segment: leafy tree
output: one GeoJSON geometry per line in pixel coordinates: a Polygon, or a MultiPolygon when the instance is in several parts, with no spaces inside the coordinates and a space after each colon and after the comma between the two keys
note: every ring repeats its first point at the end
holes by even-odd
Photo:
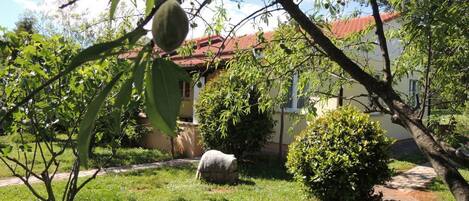
{"type": "MultiPolygon", "coordinates": [[[[379,15],[379,7],[377,2],[373,0],[370,1],[376,25],[376,32],[380,46],[383,52],[384,61],[384,74],[383,79],[377,79],[365,71],[332,42],[318,27],[293,1],[286,0],[282,0],[278,2],[290,15],[328,56],[331,60],[335,62],[347,73],[366,88],[369,93],[375,94],[384,102],[388,109],[383,108],[383,111],[393,116],[394,122],[401,125],[411,133],[418,146],[425,154],[432,164],[438,175],[441,176],[457,200],[469,200],[469,186],[451,162],[456,159],[452,154],[444,149],[434,138],[432,132],[423,124],[421,115],[422,111],[414,108],[403,100],[393,87],[393,75],[386,42],[382,21],[379,15]]],[[[442,9],[449,5],[441,2],[442,9]]],[[[461,4],[453,2],[459,6],[468,5],[463,2],[461,4]]],[[[402,4],[406,5],[407,1],[402,4]]]]}
{"type": "MultiPolygon", "coordinates": [[[[36,197],[41,200],[55,200],[55,193],[52,187],[52,181],[60,164],[57,159],[65,152],[66,147],[74,147],[72,137],[76,132],[81,112],[86,108],[86,102],[92,98],[93,93],[84,93],[85,88],[89,91],[89,87],[97,88],[104,71],[97,73],[81,71],[61,77],[56,83],[49,85],[42,91],[16,111],[1,125],[6,134],[17,137],[16,144],[9,144],[2,149],[0,159],[10,170],[14,176],[19,177],[36,197]],[[43,195],[29,183],[32,177],[43,181],[47,194],[43,195]],[[42,172],[37,172],[32,169],[39,163],[44,163],[44,168],[42,172]],[[66,136],[64,142],[60,144],[57,138],[60,133],[66,136]],[[37,157],[28,158],[27,152],[35,152],[37,157]],[[18,146],[18,153],[10,153],[13,146],[18,146]],[[85,83],[86,87],[79,83],[85,83]]],[[[25,32],[3,32],[0,37],[3,45],[0,50],[1,54],[0,60],[2,64],[0,71],[0,90],[1,95],[0,102],[1,108],[8,108],[14,106],[17,99],[24,97],[32,90],[50,78],[50,73],[54,74],[63,69],[65,61],[69,61],[79,50],[79,46],[58,36],[48,38],[36,33],[32,34],[25,32]]],[[[64,193],[64,197],[74,197],[79,186],[75,183],[70,185],[70,192],[64,193]]],[[[99,65],[90,65],[96,68],[96,72],[103,66],[99,65]]],[[[77,179],[78,174],[71,174],[71,178],[77,179]]],[[[80,167],[75,165],[74,170],[80,167]]]]}
{"type": "Polygon", "coordinates": [[[403,27],[396,35],[403,40],[406,45],[402,55],[399,59],[400,66],[396,69],[395,76],[398,77],[404,76],[409,70],[423,74],[419,82],[422,87],[420,95],[420,104],[415,107],[428,107],[427,113],[428,119],[426,120],[431,128],[435,128],[435,136],[443,147],[454,152],[454,145],[460,146],[453,142],[455,138],[461,138],[460,132],[456,133],[450,129],[443,133],[438,129],[440,120],[448,117],[451,118],[463,114],[464,106],[468,100],[469,70],[467,67],[469,64],[468,55],[469,47],[467,43],[469,36],[467,33],[467,23],[469,23],[469,19],[466,15],[462,16],[458,13],[468,12],[469,8],[467,3],[463,4],[444,1],[424,1],[416,3],[411,2],[404,9],[398,6],[394,6],[403,13],[402,18],[404,22],[403,27]],[[444,143],[452,140],[453,147],[444,143]]]}
{"type": "Polygon", "coordinates": [[[23,16],[20,20],[16,22],[16,26],[15,31],[17,33],[26,32],[30,34],[37,32],[36,27],[36,23],[37,21],[35,17],[31,16],[23,16]]]}
{"type": "Polygon", "coordinates": [[[197,117],[199,122],[199,128],[203,144],[206,149],[216,149],[226,153],[233,154],[238,158],[242,158],[244,153],[259,151],[265,144],[272,134],[273,122],[271,115],[270,110],[261,110],[258,106],[259,97],[260,95],[256,88],[241,78],[232,76],[229,72],[220,74],[215,80],[208,83],[200,95],[200,99],[196,104],[197,117]]]}
{"type": "MultiPolygon", "coordinates": [[[[9,168],[13,175],[21,178],[25,184],[36,197],[41,200],[55,200],[57,195],[52,189],[52,181],[57,171],[61,165],[58,159],[64,154],[66,149],[71,149],[77,161],[73,165],[68,183],[62,196],[65,200],[72,200],[84,184],[88,183],[88,178],[83,184],[77,183],[79,165],[76,145],[75,141],[79,124],[89,102],[94,99],[99,89],[103,88],[103,82],[110,82],[114,74],[119,74],[121,78],[129,79],[129,73],[121,73],[131,67],[128,61],[112,58],[105,58],[98,62],[88,63],[78,70],[65,75],[58,78],[57,82],[50,83],[42,90],[37,92],[30,100],[1,122],[2,134],[9,135],[13,143],[2,145],[0,161],[9,168]],[[31,177],[43,181],[47,194],[43,194],[30,184],[31,177]],[[19,153],[11,153],[12,146],[18,146],[19,153]],[[45,156],[40,159],[35,157],[30,158],[28,152],[34,152],[33,156],[45,156]],[[36,170],[40,163],[46,164],[40,172],[36,170]]],[[[55,74],[60,74],[80,50],[80,45],[58,35],[44,36],[38,33],[2,31],[0,35],[0,62],[2,66],[0,70],[0,109],[0,114],[4,117],[7,108],[14,107],[18,99],[24,98],[36,88],[46,82],[55,74]]],[[[138,96],[133,96],[126,110],[122,110],[123,117],[117,116],[114,107],[116,102],[123,101],[116,98],[123,98],[116,89],[109,93],[115,98],[107,98],[97,120],[97,131],[96,144],[105,145],[114,152],[118,145],[132,145],[146,129],[136,126],[136,117],[142,106],[142,99],[138,96]]],[[[97,166],[105,166],[108,160],[97,161],[97,166]]]]}

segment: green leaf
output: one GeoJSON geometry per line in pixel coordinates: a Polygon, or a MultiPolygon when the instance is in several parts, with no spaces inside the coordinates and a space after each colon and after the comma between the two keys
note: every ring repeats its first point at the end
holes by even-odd
{"type": "Polygon", "coordinates": [[[79,53],[78,55],[74,57],[70,65],[71,67],[80,65],[85,62],[95,60],[102,58],[101,54],[109,51],[117,47],[121,46],[128,40],[135,40],[132,38],[141,37],[145,35],[147,31],[142,28],[138,28],[133,31],[128,33],[120,38],[117,39],[113,41],[97,44],[87,48],[79,53]]]}
{"type": "Polygon", "coordinates": [[[122,73],[118,73],[108,84],[92,102],[88,105],[87,110],[79,126],[79,130],[77,142],[78,142],[78,150],[80,162],[86,167],[87,167],[88,154],[92,132],[98,113],[108,95],[113,87],[117,82],[122,75],[122,73]]]}
{"type": "Polygon", "coordinates": [[[134,80],[135,86],[139,94],[141,94],[143,90],[143,88],[144,76],[146,67],[150,65],[151,63],[151,61],[150,60],[146,60],[142,62],[141,61],[140,65],[135,68],[134,75],[134,80]]]}
{"type": "Polygon", "coordinates": [[[121,87],[121,88],[116,97],[116,98],[112,114],[114,130],[115,134],[120,133],[121,129],[120,124],[120,122],[122,111],[124,111],[123,107],[127,105],[130,101],[132,90],[133,77],[129,77],[125,82],[121,87]]]}
{"type": "Polygon", "coordinates": [[[113,19],[117,6],[120,0],[113,0],[111,1],[110,14],[110,19],[113,19]]]}
{"type": "Polygon", "coordinates": [[[9,154],[9,152],[10,154],[13,148],[13,146],[9,145],[8,145],[5,147],[0,149],[0,152],[5,156],[9,154]]]}
{"type": "Polygon", "coordinates": [[[56,80],[60,77],[65,75],[69,73],[82,64],[86,62],[95,60],[103,58],[102,54],[110,51],[115,48],[123,45],[126,41],[136,37],[141,37],[145,35],[147,31],[142,28],[138,28],[133,31],[128,33],[121,37],[113,41],[97,44],[87,48],[76,55],[66,69],[56,76],[45,83],[50,83],[55,80],[56,80]]]}
{"type": "Polygon", "coordinates": [[[145,15],[147,16],[149,15],[151,11],[154,6],[155,2],[155,0],[146,0],[146,2],[145,15]]]}
{"type": "Polygon", "coordinates": [[[126,80],[126,82],[122,85],[120,90],[116,97],[115,107],[119,109],[123,108],[122,107],[127,105],[130,100],[132,89],[133,77],[130,77],[130,78],[126,80]]]}
{"type": "Polygon", "coordinates": [[[180,106],[181,98],[181,92],[179,86],[179,81],[184,80],[190,80],[190,76],[186,72],[173,62],[160,58],[154,61],[152,67],[151,71],[147,71],[146,82],[146,92],[145,94],[146,112],[152,126],[164,133],[171,136],[176,136],[175,129],[176,131],[176,121],[180,106]]]}
{"type": "Polygon", "coordinates": [[[150,57],[147,58],[148,54],[149,55],[146,51],[146,48],[143,48],[139,53],[136,59],[134,64],[133,77],[136,89],[137,89],[139,94],[141,94],[143,89],[144,73],[147,65],[148,65],[150,57]],[[143,62],[142,60],[143,58],[143,62]]]}

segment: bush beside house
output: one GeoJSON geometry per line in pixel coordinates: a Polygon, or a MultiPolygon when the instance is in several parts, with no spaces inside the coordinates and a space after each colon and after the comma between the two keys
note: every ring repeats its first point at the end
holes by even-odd
{"type": "Polygon", "coordinates": [[[271,111],[260,111],[258,104],[259,94],[256,89],[237,77],[230,77],[227,73],[223,73],[211,82],[207,84],[203,91],[201,92],[199,101],[196,104],[196,110],[202,142],[205,149],[216,149],[226,153],[233,154],[238,158],[242,157],[243,153],[259,151],[265,144],[271,136],[274,124],[271,115],[271,111]]]}
{"type": "Polygon", "coordinates": [[[362,200],[373,200],[376,198],[373,194],[373,185],[382,183],[390,178],[391,172],[388,167],[389,157],[387,154],[387,149],[391,143],[391,140],[387,138],[377,122],[371,122],[368,116],[351,107],[345,107],[327,113],[313,121],[295,140],[290,146],[289,149],[287,165],[289,172],[293,174],[295,179],[301,182],[304,186],[307,192],[322,200],[345,200],[349,201],[362,200]]]}

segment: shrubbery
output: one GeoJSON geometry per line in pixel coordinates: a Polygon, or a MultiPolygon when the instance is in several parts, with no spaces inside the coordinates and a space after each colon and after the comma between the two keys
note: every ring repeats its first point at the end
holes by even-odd
{"type": "Polygon", "coordinates": [[[389,161],[387,150],[392,141],[387,138],[377,122],[371,122],[368,116],[351,107],[345,107],[327,113],[313,121],[295,140],[289,147],[288,159],[287,165],[289,172],[293,174],[295,179],[303,183],[307,192],[322,200],[345,200],[349,201],[373,200],[379,198],[379,196],[373,196],[373,185],[382,183],[390,178],[391,172],[387,165],[389,161]]]}
{"type": "Polygon", "coordinates": [[[273,127],[273,122],[270,111],[260,111],[258,104],[259,94],[255,87],[249,85],[241,79],[229,75],[226,73],[220,75],[214,80],[209,82],[200,95],[200,99],[196,104],[196,109],[200,132],[202,137],[204,148],[209,149],[216,149],[228,153],[235,154],[236,157],[242,157],[243,152],[251,152],[260,150],[271,136],[273,127]]]}
{"type": "Polygon", "coordinates": [[[465,144],[469,141],[469,102],[466,102],[465,107],[455,110],[435,110],[431,113],[433,113],[429,119],[429,128],[433,130],[434,133],[438,139],[447,143],[451,146],[455,148],[459,148],[465,144]]]}

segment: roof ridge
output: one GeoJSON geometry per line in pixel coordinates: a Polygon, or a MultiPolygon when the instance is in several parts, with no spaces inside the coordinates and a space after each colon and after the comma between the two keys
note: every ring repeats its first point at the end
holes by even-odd
{"type": "MultiPolygon", "coordinates": [[[[345,19],[337,19],[328,23],[332,26],[335,23],[339,23],[344,22],[348,23],[350,21],[355,20],[359,20],[371,18],[374,16],[372,15],[364,15],[366,16],[362,16],[345,19]]],[[[380,15],[382,18],[382,22],[387,22],[392,20],[400,16],[401,15],[397,12],[381,12],[380,15]]],[[[191,39],[189,39],[189,41],[193,41],[206,40],[211,37],[220,37],[224,39],[226,38],[219,34],[213,34],[215,35],[210,35],[198,37],[191,39]]],[[[256,33],[249,33],[243,34],[239,36],[236,36],[228,38],[229,39],[246,37],[247,36],[253,36],[257,34],[259,32],[254,32],[256,33]]],[[[268,33],[275,32],[275,30],[271,30],[273,31],[268,31],[262,33],[268,33]]]]}

